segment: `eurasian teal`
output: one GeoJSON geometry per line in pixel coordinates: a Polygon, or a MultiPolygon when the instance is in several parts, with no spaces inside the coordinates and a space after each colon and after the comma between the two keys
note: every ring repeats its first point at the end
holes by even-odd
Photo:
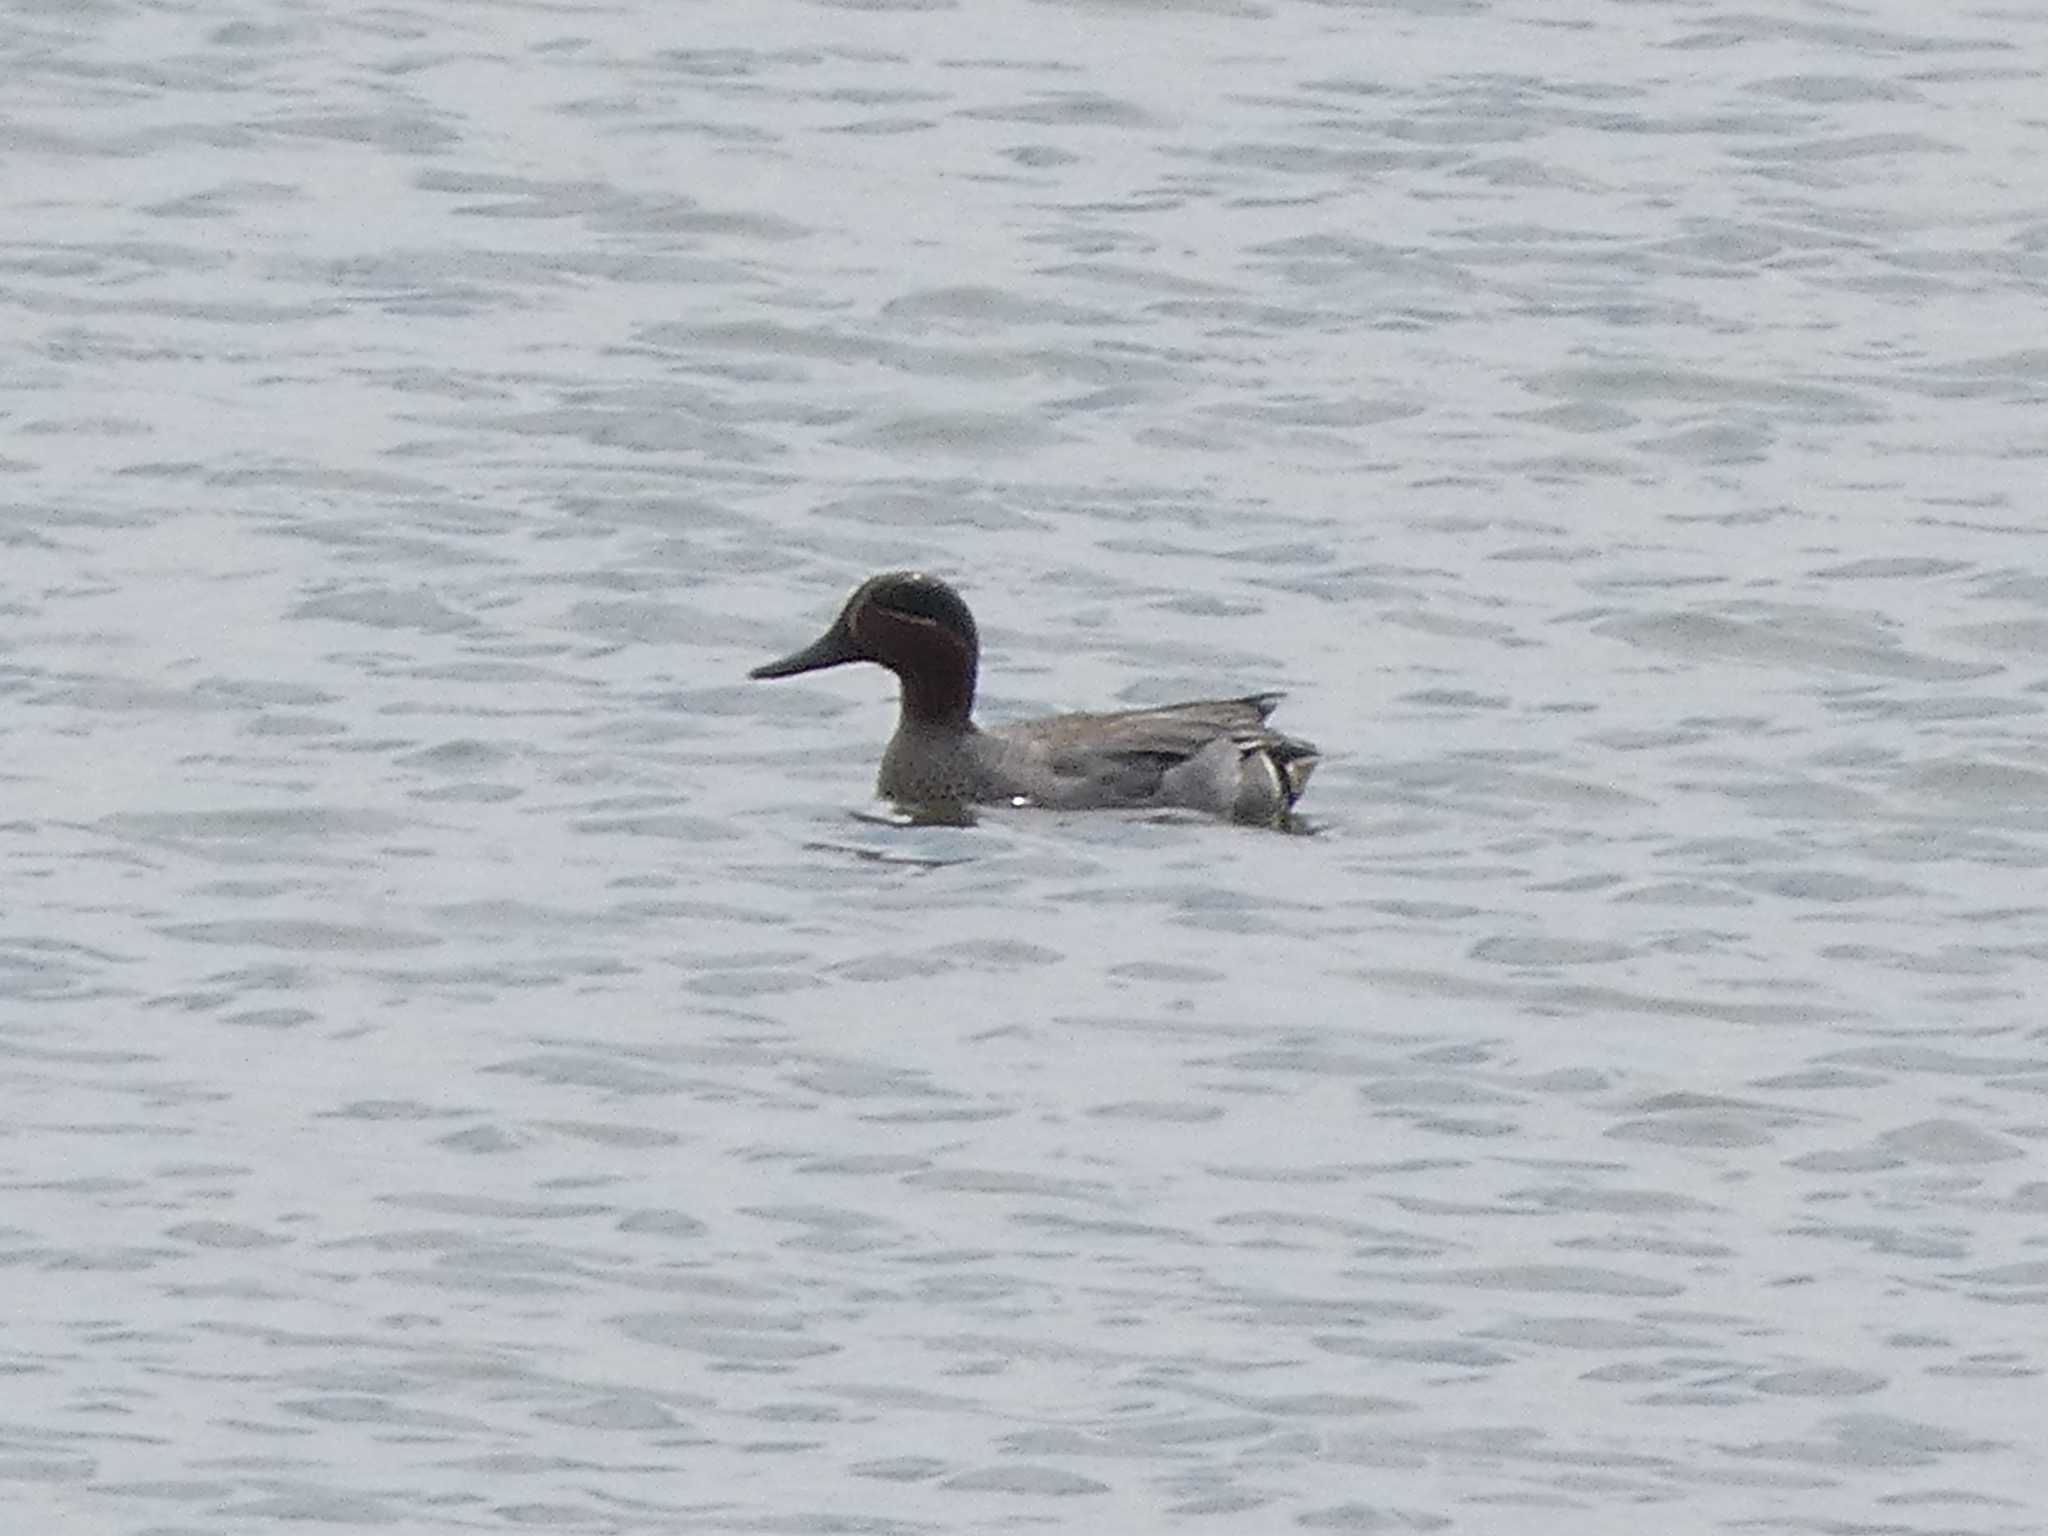
{"type": "Polygon", "coordinates": [[[779,678],[856,661],[874,662],[896,673],[901,687],[897,729],[883,755],[877,789],[883,797],[909,805],[1024,802],[1052,808],[1182,807],[1264,825],[1284,822],[1319,759],[1314,745],[1268,728],[1264,722],[1283,695],[1270,693],[1108,713],[1065,714],[983,731],[971,720],[978,665],[978,635],[969,607],[947,583],[921,572],[890,572],[871,577],[855,590],[829,629],[810,645],[751,671],[752,678],[779,678]]]}

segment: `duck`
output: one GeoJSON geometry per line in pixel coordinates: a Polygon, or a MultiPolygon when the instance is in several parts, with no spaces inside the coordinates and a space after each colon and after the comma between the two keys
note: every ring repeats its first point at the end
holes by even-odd
{"type": "Polygon", "coordinates": [[[896,674],[901,692],[897,727],[883,754],[876,788],[882,797],[905,807],[961,807],[974,804],[1022,804],[1054,809],[1180,808],[1256,825],[1286,826],[1319,758],[1317,747],[1266,724],[1283,695],[1273,692],[1111,712],[1062,714],[984,730],[972,718],[979,665],[978,627],[966,602],[948,582],[918,570],[871,575],[855,589],[827,630],[807,646],[750,670],[753,679],[779,679],[856,662],[875,663],[896,674]]]}

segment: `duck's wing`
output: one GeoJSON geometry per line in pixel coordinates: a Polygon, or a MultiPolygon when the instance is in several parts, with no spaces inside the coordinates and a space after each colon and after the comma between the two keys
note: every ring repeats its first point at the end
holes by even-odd
{"type": "Polygon", "coordinates": [[[1158,757],[1172,763],[1187,760],[1222,737],[1253,747],[1267,741],[1292,741],[1264,724],[1283,695],[1268,693],[1229,699],[1202,700],[1116,712],[1062,715],[1030,724],[1056,758],[1111,756],[1158,757]]]}
{"type": "Polygon", "coordinates": [[[1314,745],[1273,730],[1264,722],[1282,697],[1276,693],[1107,713],[1062,715],[1023,723],[998,733],[1006,747],[1035,763],[1039,784],[1032,797],[1049,804],[1071,806],[1173,804],[1233,814],[1249,784],[1284,809],[1300,794],[1318,757],[1314,745]]]}

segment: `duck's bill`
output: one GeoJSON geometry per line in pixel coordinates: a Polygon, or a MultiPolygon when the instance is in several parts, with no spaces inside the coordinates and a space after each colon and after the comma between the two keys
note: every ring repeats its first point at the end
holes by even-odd
{"type": "Polygon", "coordinates": [[[781,678],[855,661],[861,659],[844,633],[836,627],[810,644],[784,657],[752,669],[748,675],[754,679],[770,679],[781,678]]]}

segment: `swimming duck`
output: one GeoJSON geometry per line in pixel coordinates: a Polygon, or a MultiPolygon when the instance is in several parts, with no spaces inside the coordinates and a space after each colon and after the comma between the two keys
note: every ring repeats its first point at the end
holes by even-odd
{"type": "Polygon", "coordinates": [[[1265,825],[1285,822],[1319,758],[1315,746],[1264,724],[1283,695],[1269,693],[1107,713],[1064,714],[983,731],[971,719],[978,668],[978,634],[971,612],[954,588],[927,573],[903,571],[873,575],[856,589],[828,630],[810,645],[750,671],[754,679],[780,678],[857,661],[873,662],[895,672],[901,688],[898,726],[883,755],[877,787],[883,797],[907,805],[1025,802],[1051,808],[1182,807],[1265,825]]]}

